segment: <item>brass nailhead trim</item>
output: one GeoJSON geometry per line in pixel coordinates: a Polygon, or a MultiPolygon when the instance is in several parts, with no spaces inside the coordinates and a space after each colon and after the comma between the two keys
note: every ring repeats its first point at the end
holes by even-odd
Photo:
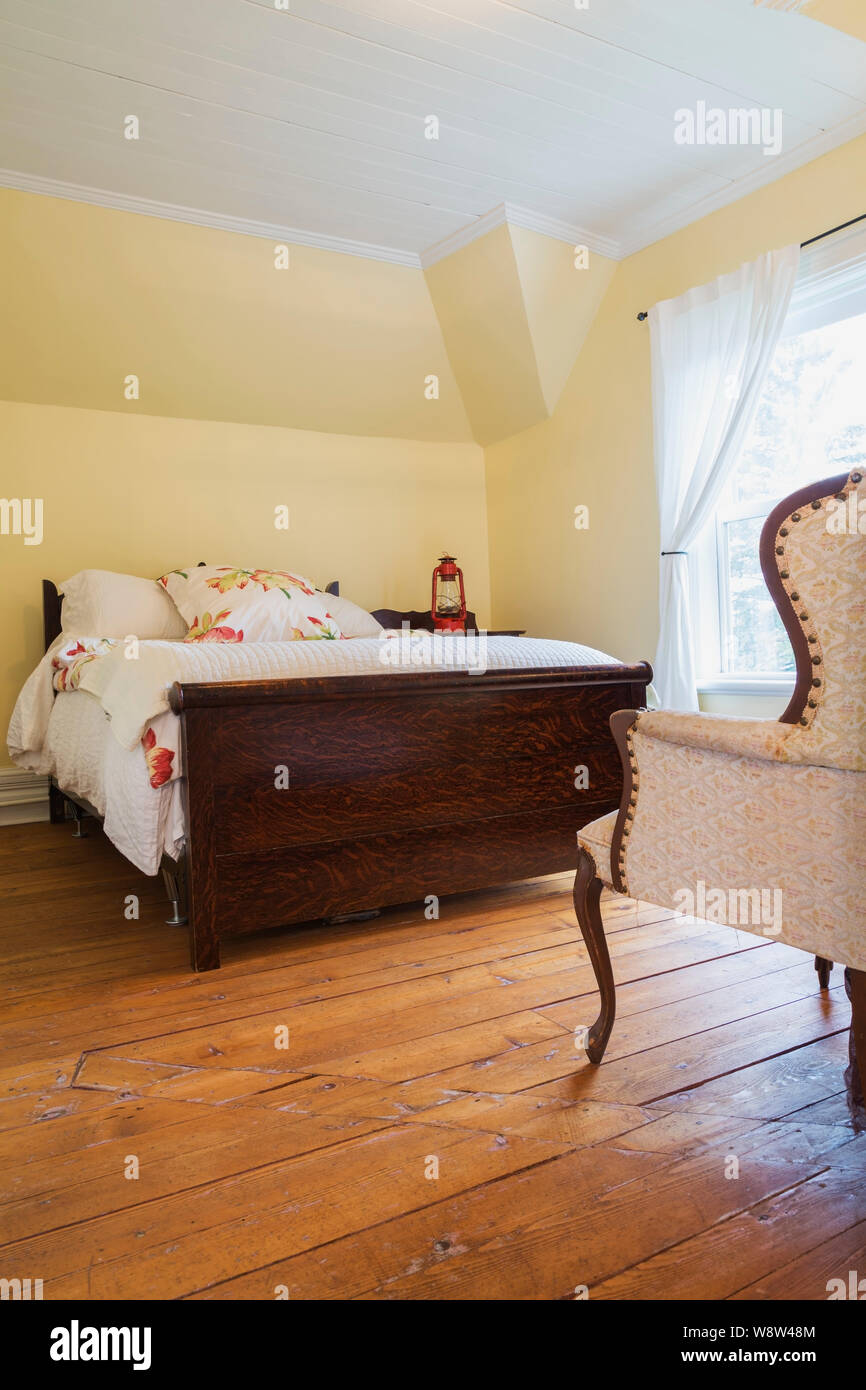
{"type": "Polygon", "coordinates": [[[813,634],[814,635],[809,635],[807,639],[810,644],[815,644],[817,641],[817,636],[813,634]]]}
{"type": "MultiPolygon", "coordinates": [[[[786,581],[789,577],[789,571],[783,569],[780,573],[780,577],[786,581]]],[[[781,552],[776,552],[779,553],[781,552]]]]}
{"type": "Polygon", "coordinates": [[[792,514],[791,520],[796,523],[800,521],[801,517],[800,513],[796,512],[792,514]]]}
{"type": "Polygon", "coordinates": [[[790,597],[793,602],[797,602],[800,596],[798,591],[792,591],[790,597]]]}
{"type": "Polygon", "coordinates": [[[859,484],[862,480],[862,475],[859,473],[852,473],[851,477],[851,481],[855,484],[859,484]]]}
{"type": "Polygon", "coordinates": [[[813,665],[817,665],[821,664],[821,657],[818,655],[814,655],[811,660],[813,665]]]}
{"type": "Polygon", "coordinates": [[[809,615],[803,611],[799,616],[799,617],[802,622],[807,622],[809,619],[809,615]]]}
{"type": "Polygon", "coordinates": [[[841,492],[836,494],[835,495],[835,500],[844,502],[846,499],[846,494],[841,492]]]}
{"type": "Polygon", "coordinates": [[[813,510],[820,510],[822,506],[822,502],[816,499],[812,501],[811,505],[813,510]]]}
{"type": "Polygon", "coordinates": [[[802,716],[799,721],[801,725],[807,725],[809,721],[808,720],[805,716],[802,716]]]}
{"type": "Polygon", "coordinates": [[[784,554],[784,547],[777,545],[775,553],[780,556],[784,554]]]}
{"type": "Polygon", "coordinates": [[[821,681],[818,677],[813,677],[811,683],[814,688],[819,688],[821,685],[821,681]]]}
{"type": "Polygon", "coordinates": [[[817,701],[812,698],[808,699],[808,706],[811,708],[817,708],[817,701]]]}
{"type": "Polygon", "coordinates": [[[788,528],[784,527],[779,529],[779,535],[782,537],[787,537],[789,533],[788,528]]]}

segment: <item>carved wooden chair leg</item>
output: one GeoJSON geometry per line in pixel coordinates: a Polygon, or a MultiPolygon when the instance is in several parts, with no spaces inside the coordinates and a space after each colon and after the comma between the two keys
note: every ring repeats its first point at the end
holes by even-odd
{"type": "Polygon", "coordinates": [[[815,969],[818,974],[820,989],[824,990],[828,988],[829,984],[830,976],[833,966],[833,962],[817,955],[814,962],[815,969]]]}
{"type": "Polygon", "coordinates": [[[852,1003],[852,1017],[849,1044],[849,1065],[845,1072],[848,1104],[855,1130],[866,1130],[866,1101],[863,1096],[866,1089],[866,972],[847,967],[844,972],[846,993],[852,1003]]]}
{"type": "Polygon", "coordinates": [[[579,926],[591,960],[601,996],[601,1012],[588,1033],[586,1049],[590,1061],[597,1064],[602,1058],[615,1020],[615,983],[600,910],[601,880],[597,877],[595,863],[591,855],[582,846],[579,850],[578,868],[574,889],[574,905],[579,926]]]}

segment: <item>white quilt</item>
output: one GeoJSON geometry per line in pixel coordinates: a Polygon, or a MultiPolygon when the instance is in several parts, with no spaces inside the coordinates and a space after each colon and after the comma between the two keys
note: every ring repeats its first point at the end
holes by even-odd
{"type": "MultiPolygon", "coordinates": [[[[16,703],[7,737],[10,755],[18,765],[55,779],[70,792],[83,796],[105,815],[105,831],[123,854],[146,873],[157,874],[163,850],[176,859],[183,848],[182,783],[177,778],[158,787],[150,784],[142,739],[155,726],[159,743],[177,746],[177,717],[169,712],[168,693],[173,683],[405,673],[408,642],[399,638],[355,638],[343,641],[302,641],[242,644],[213,642],[141,641],[132,656],[123,641],[82,668],[79,690],[55,695],[51,657],[59,642],[75,640],[64,633],[28,679],[16,703]]],[[[441,669],[434,661],[438,649],[444,670],[492,671],[622,664],[600,651],[578,644],[544,639],[489,637],[484,647],[472,637],[450,635],[442,639],[441,648],[422,644],[412,649],[434,665],[418,663],[410,669],[441,669]]]]}

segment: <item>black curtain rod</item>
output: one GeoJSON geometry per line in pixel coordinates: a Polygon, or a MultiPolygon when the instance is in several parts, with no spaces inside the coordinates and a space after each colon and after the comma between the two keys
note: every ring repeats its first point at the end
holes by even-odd
{"type": "MultiPolygon", "coordinates": [[[[866,214],[862,214],[851,219],[805,241],[800,244],[801,250],[857,223],[866,219],[866,214]]],[[[642,322],[648,318],[648,311],[642,311],[636,316],[637,320],[642,322]]]]}

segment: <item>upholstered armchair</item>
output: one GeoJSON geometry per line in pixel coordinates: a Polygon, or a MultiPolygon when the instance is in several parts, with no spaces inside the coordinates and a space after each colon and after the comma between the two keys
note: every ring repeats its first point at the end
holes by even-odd
{"type": "Polygon", "coordinates": [[[713,918],[814,953],[822,987],[826,987],[832,961],[846,966],[845,985],[852,1005],[848,1103],[861,1124],[866,1063],[866,485],[859,470],[809,486],[791,495],[770,514],[762,531],[760,555],[764,578],[788,632],[796,659],[796,685],[791,701],[779,721],[667,711],[620,711],[610,719],[623,762],[624,786],[620,808],[579,831],[575,907],[601,992],[601,1013],[587,1036],[590,1061],[601,1062],[615,1018],[615,986],[598,903],[603,887],[682,912],[691,892],[695,903],[726,903],[728,911],[713,918]]]}

